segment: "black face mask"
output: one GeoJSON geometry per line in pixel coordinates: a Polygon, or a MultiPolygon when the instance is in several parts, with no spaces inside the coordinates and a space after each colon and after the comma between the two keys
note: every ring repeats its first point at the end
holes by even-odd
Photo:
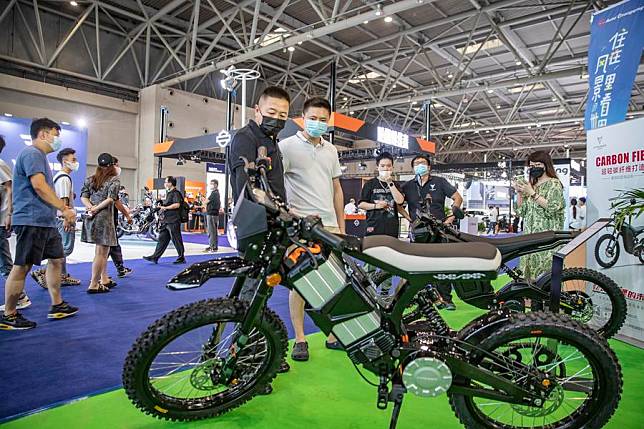
{"type": "Polygon", "coordinates": [[[529,174],[531,178],[536,179],[540,178],[545,172],[545,168],[541,167],[531,167],[529,170],[529,174]]]}
{"type": "Polygon", "coordinates": [[[286,121],[284,120],[270,117],[262,116],[262,122],[259,126],[262,131],[269,137],[276,138],[279,133],[285,126],[286,121]]]}

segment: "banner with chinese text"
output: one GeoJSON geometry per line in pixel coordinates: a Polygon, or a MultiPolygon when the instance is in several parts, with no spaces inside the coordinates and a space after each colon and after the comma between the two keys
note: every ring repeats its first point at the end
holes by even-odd
{"type": "Polygon", "coordinates": [[[644,45],[644,0],[626,0],[592,15],[591,21],[591,38],[588,55],[589,90],[585,116],[585,129],[588,130],[602,127],[623,121],[626,115],[633,85],[644,45]]]}

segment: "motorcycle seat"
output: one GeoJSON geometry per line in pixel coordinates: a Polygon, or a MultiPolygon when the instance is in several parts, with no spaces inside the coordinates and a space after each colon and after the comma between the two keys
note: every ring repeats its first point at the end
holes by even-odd
{"type": "Polygon", "coordinates": [[[563,231],[547,231],[545,232],[537,233],[501,238],[492,238],[462,233],[460,235],[460,239],[469,243],[486,243],[495,246],[500,252],[504,258],[509,255],[518,255],[531,252],[537,247],[562,244],[571,240],[578,234],[577,232],[563,231]]]}
{"type": "Polygon", "coordinates": [[[415,273],[470,272],[495,272],[499,269],[501,261],[501,254],[495,247],[486,243],[442,243],[430,244],[405,242],[390,236],[380,235],[366,236],[362,241],[362,252],[370,257],[406,272],[415,273]]]}

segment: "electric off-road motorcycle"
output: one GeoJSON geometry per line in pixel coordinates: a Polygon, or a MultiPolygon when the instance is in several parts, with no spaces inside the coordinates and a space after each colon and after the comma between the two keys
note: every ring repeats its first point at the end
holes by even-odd
{"type": "Polygon", "coordinates": [[[609,420],[618,405],[623,387],[620,365],[606,341],[589,328],[561,314],[539,312],[515,313],[500,308],[477,319],[458,332],[452,332],[432,305],[425,308],[425,320],[407,326],[403,322],[403,312],[424,286],[457,275],[460,283],[496,277],[502,258],[496,247],[486,243],[424,244],[406,243],[387,236],[360,238],[334,235],[323,228],[318,218],[295,216],[271,191],[265,174],[270,162],[261,149],[259,159],[245,165],[250,179],[245,188],[249,199],[240,198],[233,212],[241,257],[226,257],[195,264],[172,278],[167,287],[177,290],[200,286],[215,276],[236,278],[228,298],[208,299],[180,307],[154,322],[134,343],[124,363],[123,382],[128,397],[141,411],[162,419],[187,421],[218,416],[246,403],[274,379],[287,350],[287,334],[281,319],[265,305],[274,288],[280,284],[297,291],[306,300],[307,312],[324,334],[333,333],[344,347],[350,361],[377,376],[377,408],[384,409],[393,402],[390,428],[395,428],[405,392],[428,398],[446,394],[457,417],[467,428],[600,428],[609,420]],[[355,263],[356,258],[408,280],[390,301],[379,299],[367,274],[355,263]],[[255,296],[247,303],[236,298],[244,282],[255,282],[255,296]]]}
{"type": "MultiPolygon", "coordinates": [[[[519,269],[509,267],[508,262],[521,256],[557,248],[571,241],[579,233],[570,231],[553,231],[502,238],[490,238],[464,233],[434,218],[426,206],[418,214],[410,229],[411,240],[416,243],[487,243],[493,245],[499,250],[501,257],[501,271],[507,273],[512,280],[495,292],[490,282],[485,280],[454,284],[454,289],[459,298],[473,306],[487,310],[492,310],[504,307],[515,311],[538,310],[548,309],[552,280],[550,271],[533,281],[526,280],[519,269]]],[[[583,268],[565,268],[562,273],[560,311],[579,321],[587,324],[604,337],[609,338],[616,334],[625,322],[627,314],[627,304],[621,289],[611,278],[595,270],[583,268]],[[601,311],[588,292],[601,293],[608,300],[602,300],[601,311]]],[[[432,288],[420,292],[420,296],[411,303],[404,319],[408,322],[422,315],[418,310],[419,301],[440,303],[441,297],[432,288]]],[[[393,275],[386,271],[378,271],[371,275],[376,288],[393,275]]],[[[453,207],[452,211],[456,219],[462,219],[465,214],[457,207],[453,207]]]]}
{"type": "MultiPolygon", "coordinates": [[[[621,206],[618,204],[613,204],[612,222],[606,227],[610,232],[600,236],[595,246],[595,258],[598,264],[604,268],[610,268],[616,264],[620,255],[620,248],[619,239],[621,235],[624,250],[638,258],[640,262],[644,264],[644,226],[635,227],[632,223],[634,214],[637,219],[636,207],[637,203],[636,199],[631,199],[628,206],[621,206]]],[[[641,202],[639,209],[641,212],[641,202]]]]}

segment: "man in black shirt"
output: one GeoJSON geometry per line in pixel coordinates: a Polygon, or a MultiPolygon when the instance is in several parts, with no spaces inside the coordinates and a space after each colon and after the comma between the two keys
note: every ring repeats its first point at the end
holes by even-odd
{"type": "Polygon", "coordinates": [[[221,209],[220,194],[218,190],[218,181],[214,178],[211,182],[211,188],[212,190],[209,196],[206,208],[207,213],[206,214],[207,231],[209,238],[209,247],[204,251],[209,252],[216,252],[218,249],[218,234],[219,214],[221,209]]]}
{"type": "MultiPolygon", "coordinates": [[[[455,218],[453,215],[446,217],[444,209],[446,197],[452,198],[454,206],[460,207],[464,200],[455,187],[449,183],[446,179],[439,177],[435,177],[430,174],[431,168],[431,163],[428,155],[417,155],[412,160],[411,165],[416,177],[403,185],[402,190],[408,205],[408,211],[412,221],[416,219],[420,210],[422,210],[424,202],[431,197],[430,210],[430,214],[438,220],[442,221],[446,224],[451,224],[455,218]]],[[[452,300],[451,293],[451,285],[447,284],[439,284],[437,288],[446,304],[445,307],[449,310],[455,310],[455,306],[452,300]]]]}
{"type": "Polygon", "coordinates": [[[171,239],[178,253],[178,258],[172,263],[177,264],[182,264],[186,262],[184,255],[184,247],[181,232],[180,212],[181,202],[184,198],[176,188],[176,177],[168,176],[165,181],[164,185],[166,189],[166,197],[160,208],[160,214],[161,222],[158,241],[155,251],[152,255],[143,257],[144,259],[156,264],[165,251],[171,239]]]}
{"type": "MultiPolygon", "coordinates": [[[[376,166],[378,170],[378,177],[372,179],[366,182],[363,187],[358,207],[366,212],[366,236],[375,235],[388,235],[398,239],[399,232],[398,205],[404,203],[404,196],[398,186],[392,179],[392,175],[394,159],[391,154],[383,152],[376,159],[376,166]]],[[[382,284],[381,294],[388,295],[391,287],[391,279],[382,284]]],[[[366,264],[365,269],[370,272],[372,267],[366,264]]]]}
{"type": "Polygon", "coordinates": [[[284,127],[288,115],[290,103],[290,97],[286,91],[278,87],[268,87],[262,93],[255,108],[255,120],[250,119],[247,125],[239,129],[234,135],[230,144],[230,153],[229,166],[231,173],[231,183],[235,204],[241,194],[248,179],[242,158],[254,163],[257,158],[257,151],[260,146],[264,146],[267,150],[267,155],[271,160],[271,169],[266,174],[272,191],[286,202],[286,194],[284,182],[284,170],[277,143],[277,135],[284,127]]]}
{"type": "MultiPolygon", "coordinates": [[[[267,87],[261,94],[255,107],[255,118],[236,132],[231,140],[228,163],[231,174],[231,183],[235,205],[243,192],[248,176],[244,170],[244,161],[240,158],[244,158],[249,162],[254,162],[257,158],[258,147],[264,146],[267,150],[267,155],[271,160],[271,168],[267,173],[268,182],[273,192],[286,203],[286,194],[284,182],[284,170],[281,156],[277,143],[277,136],[284,127],[289,112],[290,102],[290,96],[284,89],[277,87],[267,87]]],[[[257,285],[255,280],[248,278],[240,291],[240,299],[250,301],[254,297],[257,285]]],[[[282,373],[286,372],[291,368],[284,360],[277,372],[282,373]]],[[[259,394],[268,394],[272,393],[272,388],[270,384],[259,394]]]]}

